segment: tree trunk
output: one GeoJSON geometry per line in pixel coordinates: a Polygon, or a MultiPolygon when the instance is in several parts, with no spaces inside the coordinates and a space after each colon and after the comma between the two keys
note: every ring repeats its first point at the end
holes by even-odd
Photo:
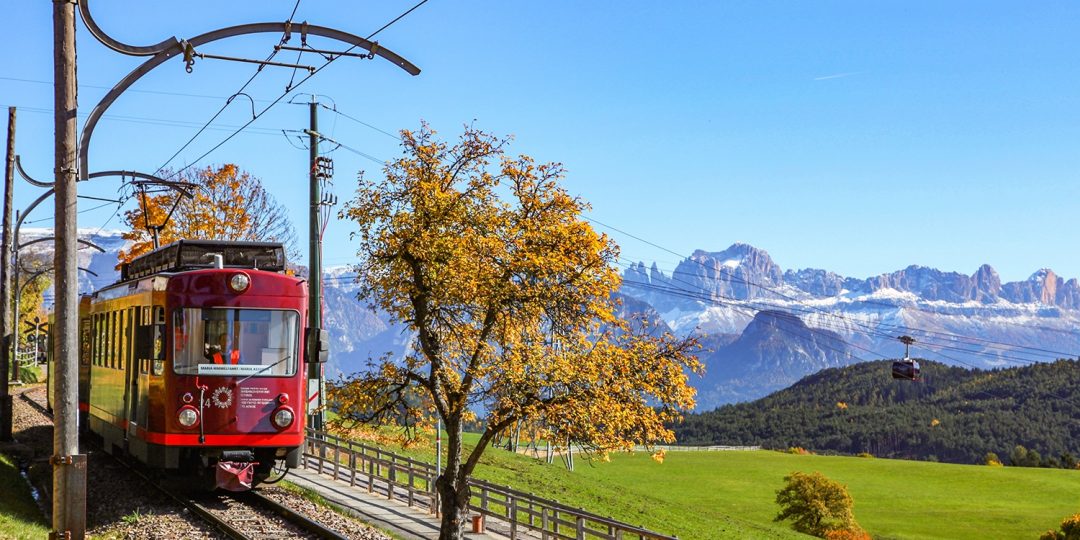
{"type": "Polygon", "coordinates": [[[462,474],[462,444],[461,417],[445,419],[447,434],[447,453],[446,466],[442,473],[436,480],[436,488],[440,497],[441,522],[439,540],[463,540],[468,517],[467,509],[470,497],[470,493],[466,476],[462,474]]]}

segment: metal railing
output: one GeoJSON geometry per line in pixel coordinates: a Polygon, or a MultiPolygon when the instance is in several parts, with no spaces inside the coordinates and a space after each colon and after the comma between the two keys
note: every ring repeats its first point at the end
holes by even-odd
{"type": "MultiPolygon", "coordinates": [[[[303,466],[373,493],[426,509],[430,513],[438,515],[438,498],[434,490],[436,474],[435,466],[372,446],[308,429],[303,466]]],[[[542,540],[585,540],[589,539],[612,540],[673,540],[677,538],[592,513],[507,487],[476,479],[470,479],[471,496],[469,511],[506,522],[511,540],[525,537],[526,531],[532,532],[529,537],[539,536],[542,540]]]]}

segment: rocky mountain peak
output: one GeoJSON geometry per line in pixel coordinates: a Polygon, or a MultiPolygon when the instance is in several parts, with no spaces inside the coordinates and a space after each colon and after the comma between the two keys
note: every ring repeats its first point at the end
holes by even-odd
{"type": "Polygon", "coordinates": [[[973,283],[973,292],[972,299],[984,303],[992,303],[999,297],[1001,290],[1001,283],[1000,278],[996,271],[988,264],[982,264],[972,277],[973,283]]]}
{"type": "Polygon", "coordinates": [[[774,296],[762,287],[780,287],[783,283],[783,273],[779,266],[775,264],[767,252],[744,243],[735,243],[725,250],[718,252],[695,251],[690,257],[678,264],[671,278],[697,288],[716,299],[745,299],[774,296]]]}

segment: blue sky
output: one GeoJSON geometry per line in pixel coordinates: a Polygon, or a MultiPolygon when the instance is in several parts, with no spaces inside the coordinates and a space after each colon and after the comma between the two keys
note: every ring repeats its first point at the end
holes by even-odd
{"type": "MultiPolygon", "coordinates": [[[[1080,32],[1080,4],[1073,2],[612,2],[431,0],[376,38],[424,70],[415,78],[382,60],[342,59],[296,90],[326,96],[342,113],[387,132],[417,127],[422,118],[451,139],[468,123],[497,134],[514,134],[512,151],[566,164],[566,188],[594,205],[588,216],[681,254],[722,249],[739,240],[767,250],[783,268],[818,267],[861,278],[916,264],[969,273],[988,262],[1008,281],[1022,279],[1045,266],[1066,277],[1080,277],[1080,229],[1073,223],[1080,207],[1080,32]]],[[[212,60],[199,60],[192,75],[175,59],[148,75],[114,105],[95,133],[90,152],[91,169],[156,170],[252,75],[253,66],[212,60]]],[[[42,178],[52,169],[51,3],[14,1],[6,10],[7,31],[0,38],[0,106],[19,106],[18,150],[31,173],[42,178]]],[[[92,0],[97,22],[117,39],[142,45],[240,23],[285,20],[295,0],[185,3],[124,0],[92,0]]],[[[235,162],[263,180],[290,210],[301,238],[306,238],[306,150],[294,148],[280,131],[306,128],[307,108],[284,101],[199,164],[235,162]]],[[[296,18],[366,36],[413,5],[414,1],[352,2],[301,0],[296,18]]],[[[80,114],[86,115],[110,87],[143,60],[107,51],[79,25],[80,114]]],[[[320,130],[379,161],[401,153],[392,136],[324,110],[320,130]]],[[[170,166],[186,166],[252,116],[247,100],[238,100],[170,166]]],[[[335,153],[335,192],[343,202],[352,195],[357,170],[378,176],[381,166],[372,160],[339,148],[335,153]]],[[[327,227],[325,265],[347,264],[356,252],[349,223],[334,221],[327,227]]],[[[279,38],[268,35],[222,41],[203,52],[262,59],[279,38]]],[[[268,67],[246,91],[260,109],[281,93],[293,70],[268,67]]],[[[672,267],[680,257],[608,230],[621,245],[625,257],[672,267]]],[[[82,213],[80,228],[119,227],[114,205],[82,213]]],[[[111,178],[80,185],[80,194],[115,197],[120,181],[111,178]]],[[[20,182],[15,207],[25,207],[38,193],[20,182]]],[[[50,207],[33,215],[48,227],[50,207]]]]}

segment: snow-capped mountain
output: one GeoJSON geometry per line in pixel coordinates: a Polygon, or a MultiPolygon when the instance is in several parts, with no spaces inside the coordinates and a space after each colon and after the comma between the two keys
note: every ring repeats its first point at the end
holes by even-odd
{"type": "Polygon", "coordinates": [[[986,264],[970,275],[916,266],[864,279],[846,277],[821,269],[780,270],[765,251],[742,243],[720,252],[697,251],[666,275],[653,265],[647,272],[643,262],[626,269],[621,293],[655,308],[673,332],[707,337],[739,335],[739,347],[725,346],[704,354],[714,371],[700,382],[699,408],[709,408],[734,400],[751,399],[768,393],[742,392],[748,378],[759,378],[758,390],[779,389],[816,370],[842,363],[902,356],[903,348],[895,338],[908,333],[918,340],[913,354],[951,364],[989,368],[1080,355],[1080,287],[1076,279],[1063,280],[1048,269],[1038,270],[1026,281],[1001,284],[998,274],[986,264]],[[761,315],[781,313],[790,318],[792,327],[769,339],[788,341],[788,349],[750,344],[747,334],[758,334],[761,315]],[[804,350],[809,331],[820,349],[813,355],[804,350]]]}
{"type": "MultiPolygon", "coordinates": [[[[114,230],[78,229],[78,239],[94,246],[79,243],[77,259],[80,293],[90,293],[116,281],[120,272],[116,269],[118,252],[128,246],[129,242],[121,237],[122,232],[114,230]],[[95,246],[105,251],[99,251],[95,246]]],[[[53,229],[24,227],[20,231],[19,244],[27,246],[19,251],[21,269],[29,270],[52,268],[53,262],[53,242],[45,239],[53,237],[53,229]]],[[[52,298],[51,287],[46,296],[52,298]]]]}

